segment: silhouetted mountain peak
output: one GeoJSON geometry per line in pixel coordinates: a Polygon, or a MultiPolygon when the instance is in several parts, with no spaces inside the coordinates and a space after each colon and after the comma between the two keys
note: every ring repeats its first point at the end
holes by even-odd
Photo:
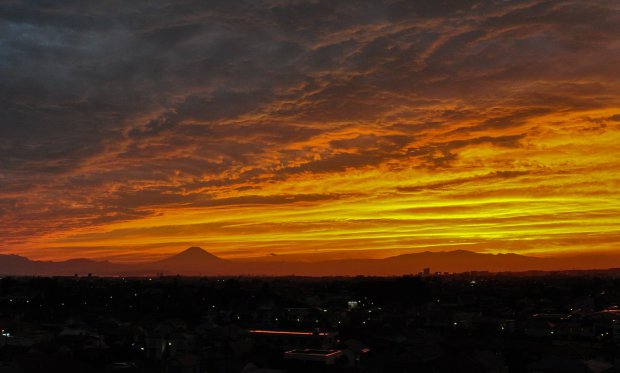
{"type": "Polygon", "coordinates": [[[208,253],[208,252],[200,247],[196,246],[192,246],[185,250],[180,253],[181,254],[186,253],[197,254],[201,254],[208,253]]]}
{"type": "Polygon", "coordinates": [[[201,275],[210,274],[225,274],[229,269],[231,263],[216,256],[199,247],[190,247],[182,252],[157,262],[147,264],[147,266],[154,266],[151,268],[158,268],[163,272],[183,274],[197,274],[201,275]]]}
{"type": "Polygon", "coordinates": [[[177,261],[181,260],[186,261],[222,261],[222,259],[218,257],[199,247],[191,247],[177,254],[165,259],[165,261],[177,261]]]}

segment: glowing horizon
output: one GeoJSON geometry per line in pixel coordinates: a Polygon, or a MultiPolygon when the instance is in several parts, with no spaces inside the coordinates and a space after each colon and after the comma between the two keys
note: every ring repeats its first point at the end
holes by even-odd
{"type": "Polygon", "coordinates": [[[0,103],[5,122],[0,128],[0,254],[14,253],[36,259],[96,258],[127,262],[151,261],[195,245],[228,259],[286,256],[293,258],[378,258],[411,252],[457,250],[551,256],[617,252],[620,247],[620,67],[620,8],[611,1],[576,2],[518,1],[486,4],[456,0],[449,9],[406,2],[338,2],[330,4],[265,0],[263,9],[232,5],[195,6],[192,12],[172,3],[135,12],[86,5],[79,16],[61,6],[31,9],[33,19],[18,17],[19,4],[3,18],[0,50],[6,57],[0,83],[8,98],[0,103]]]}

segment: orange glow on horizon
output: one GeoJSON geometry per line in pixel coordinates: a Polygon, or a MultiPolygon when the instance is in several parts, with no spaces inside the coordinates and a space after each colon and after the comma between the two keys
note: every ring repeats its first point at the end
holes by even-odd
{"type": "MultiPolygon", "coordinates": [[[[5,112],[7,128],[0,139],[0,254],[19,254],[37,260],[92,258],[124,263],[152,262],[196,245],[224,259],[269,261],[379,258],[425,251],[467,250],[480,253],[511,253],[545,257],[620,254],[620,77],[617,5],[599,1],[546,4],[535,0],[530,2],[483,3],[456,9],[394,9],[380,2],[361,10],[356,3],[335,10],[343,22],[327,22],[320,9],[289,24],[270,12],[257,14],[241,5],[231,5],[236,11],[197,6],[194,15],[178,14],[168,24],[154,14],[137,21],[104,33],[98,29],[77,31],[64,25],[47,28],[13,22],[14,38],[27,46],[6,48],[13,74],[5,112]],[[23,57],[23,50],[38,50],[42,61],[23,57]],[[169,35],[171,24],[196,26],[169,35]],[[49,59],[62,49],[65,58],[49,59]]],[[[286,14],[299,15],[292,4],[271,5],[286,14]]]]}
{"type": "Polygon", "coordinates": [[[310,174],[294,175],[281,182],[264,184],[248,193],[223,188],[212,206],[161,206],[145,217],[114,223],[51,231],[12,247],[15,251],[39,258],[56,260],[76,256],[74,250],[79,249],[79,256],[109,258],[122,261],[145,261],[175,253],[188,246],[198,245],[226,259],[260,257],[273,253],[306,259],[366,257],[378,258],[414,251],[462,249],[489,253],[512,252],[542,256],[615,251],[620,237],[619,220],[620,203],[615,193],[620,183],[614,170],[620,168],[615,150],[620,140],[618,124],[604,121],[611,113],[606,110],[575,113],[561,117],[547,116],[530,120],[530,126],[538,127],[538,136],[521,140],[519,147],[504,147],[485,143],[463,146],[451,168],[427,170],[405,160],[391,161],[374,166],[316,175],[310,174]],[[607,123],[605,130],[577,135],[572,125],[563,125],[561,133],[552,128],[561,123],[586,123],[585,119],[607,123]],[[119,251],[115,248],[128,245],[136,249],[119,251]],[[587,147],[592,142],[597,142],[597,150],[587,147]]]}

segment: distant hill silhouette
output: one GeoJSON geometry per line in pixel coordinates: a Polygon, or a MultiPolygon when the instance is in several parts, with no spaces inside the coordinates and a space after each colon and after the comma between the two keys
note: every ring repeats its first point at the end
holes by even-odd
{"type": "Polygon", "coordinates": [[[137,264],[123,264],[85,259],[75,259],[64,261],[36,261],[17,255],[0,255],[0,275],[29,276],[66,276],[75,274],[84,275],[90,273],[101,276],[144,276],[162,273],[166,275],[222,276],[233,275],[290,276],[347,276],[364,275],[381,276],[415,274],[428,267],[433,272],[455,272],[478,271],[504,272],[567,270],[620,268],[620,256],[600,255],[585,255],[556,258],[543,258],[512,254],[484,254],[461,250],[445,252],[425,252],[406,254],[380,259],[347,259],[312,262],[288,261],[283,259],[278,261],[234,261],[222,259],[198,247],[192,247],[160,261],[137,264]]]}
{"type": "Polygon", "coordinates": [[[34,261],[24,257],[16,255],[0,255],[0,275],[27,276],[32,276],[36,275],[45,276],[52,276],[61,275],[65,276],[79,273],[84,275],[89,273],[98,274],[111,274],[120,273],[131,270],[130,266],[112,263],[107,261],[98,261],[86,259],[73,259],[65,261],[56,262],[52,261],[34,261]]]}

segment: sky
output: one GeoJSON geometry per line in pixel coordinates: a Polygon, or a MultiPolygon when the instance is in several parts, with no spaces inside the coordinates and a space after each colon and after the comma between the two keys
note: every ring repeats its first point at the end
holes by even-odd
{"type": "Polygon", "coordinates": [[[82,257],[131,262],[154,260],[196,245],[224,258],[379,258],[406,253],[453,250],[552,256],[619,251],[620,245],[620,3],[614,0],[570,1],[265,0],[261,1],[6,1],[0,7],[0,253],[55,260],[82,257]]]}

